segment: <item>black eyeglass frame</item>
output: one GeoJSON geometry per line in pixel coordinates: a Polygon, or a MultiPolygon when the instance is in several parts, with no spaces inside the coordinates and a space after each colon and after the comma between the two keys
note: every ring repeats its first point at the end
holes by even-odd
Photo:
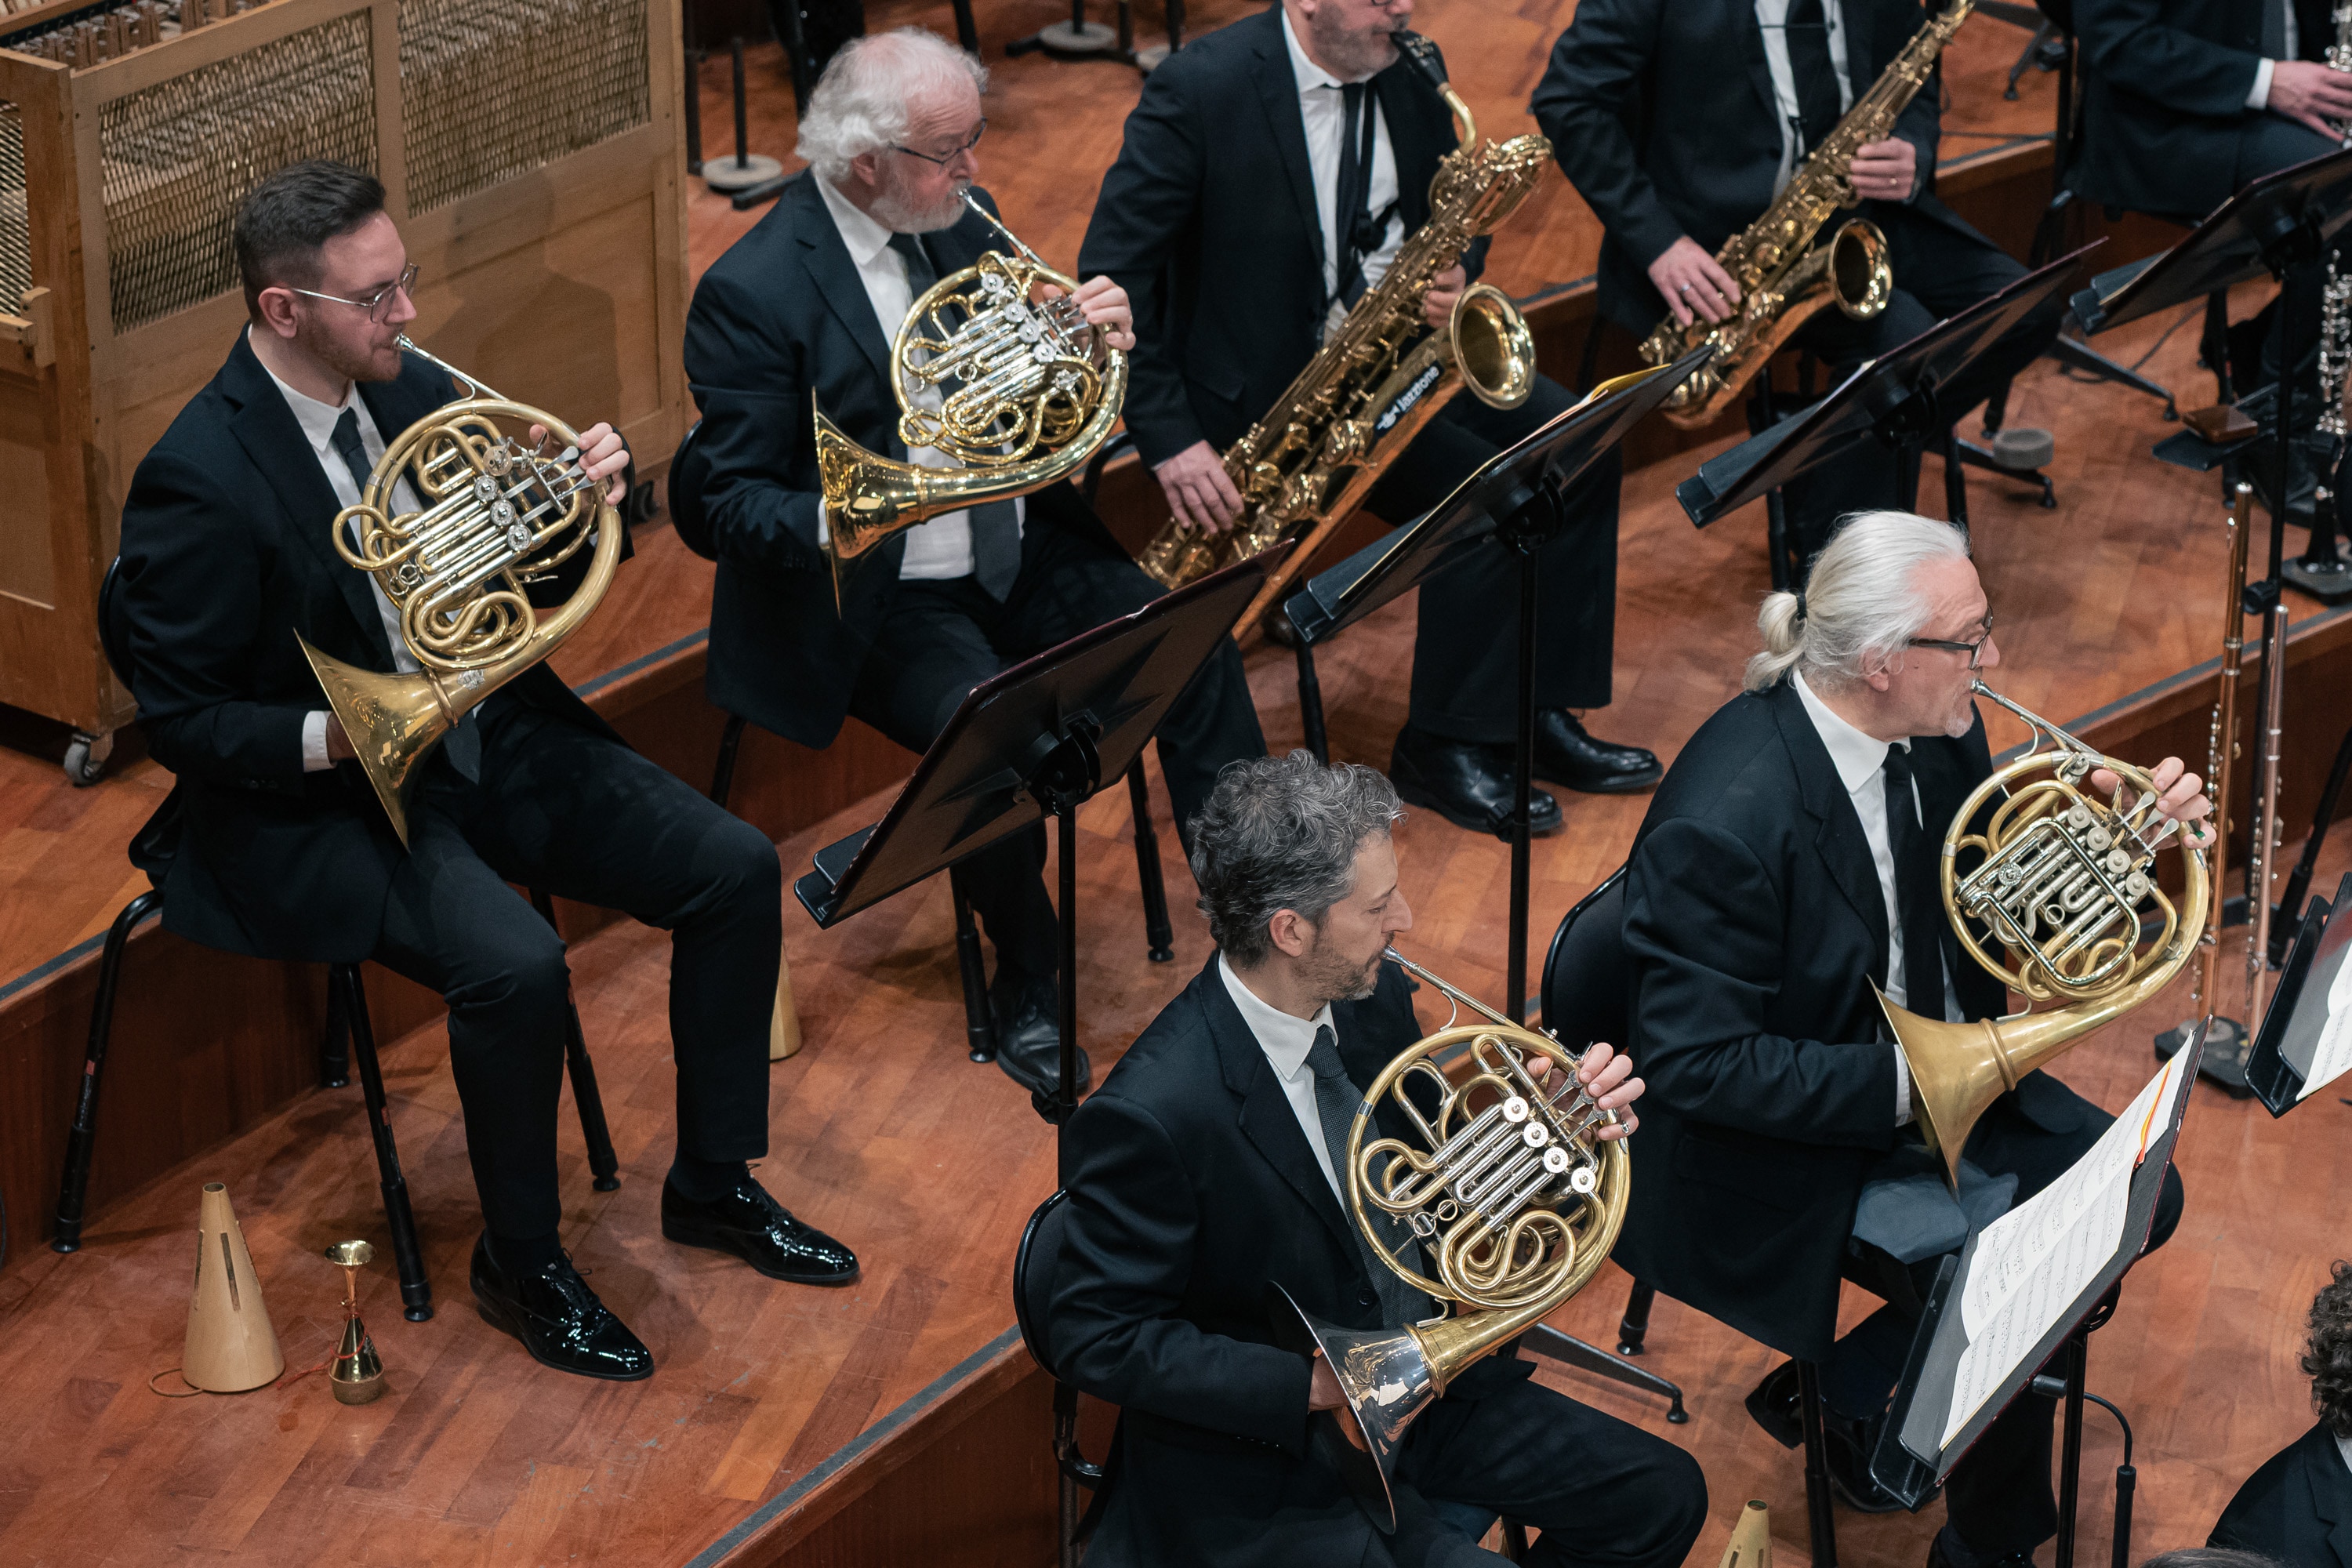
{"type": "Polygon", "coordinates": [[[971,138],[961,146],[943,156],[935,156],[896,142],[888,144],[892,150],[943,168],[953,163],[957,158],[974,153],[988,127],[988,121],[984,116],[971,138]]]}
{"type": "Polygon", "coordinates": [[[362,310],[372,323],[381,324],[393,300],[401,293],[414,294],[414,287],[419,273],[419,265],[411,260],[395,280],[364,300],[355,300],[284,285],[291,293],[329,302],[339,303],[362,310]]]}
{"type": "Polygon", "coordinates": [[[1977,639],[1969,642],[1923,637],[1908,638],[1906,646],[1948,650],[1969,655],[1968,668],[1971,671],[1980,670],[1983,646],[1992,638],[1994,616],[1989,611],[1980,623],[1981,634],[1977,639]]]}

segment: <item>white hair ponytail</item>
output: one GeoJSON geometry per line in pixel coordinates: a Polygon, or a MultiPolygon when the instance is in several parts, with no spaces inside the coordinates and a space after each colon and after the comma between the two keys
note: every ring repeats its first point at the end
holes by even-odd
{"type": "Polygon", "coordinates": [[[1968,558],[1967,536],[1954,525],[1904,512],[1882,510],[1850,516],[1814,561],[1803,593],[1774,592],[1764,600],[1757,618],[1764,647],[1747,663],[1743,683],[1746,691],[1760,693],[1797,668],[1823,685],[1839,686],[1861,679],[1916,636],[1932,612],[1912,583],[1920,567],[1937,560],[1968,558]]]}

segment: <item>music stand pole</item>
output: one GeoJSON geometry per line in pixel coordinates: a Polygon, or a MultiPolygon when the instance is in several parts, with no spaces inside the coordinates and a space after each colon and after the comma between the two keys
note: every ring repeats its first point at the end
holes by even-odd
{"type": "Polygon", "coordinates": [[[1525,1024],[1532,852],[1532,772],[1535,741],[1538,598],[1538,552],[1564,521],[1564,506],[1554,482],[1547,478],[1503,525],[1501,542],[1517,556],[1519,588],[1517,623],[1517,701],[1508,914],[1506,1013],[1514,1024],[1525,1024]]]}

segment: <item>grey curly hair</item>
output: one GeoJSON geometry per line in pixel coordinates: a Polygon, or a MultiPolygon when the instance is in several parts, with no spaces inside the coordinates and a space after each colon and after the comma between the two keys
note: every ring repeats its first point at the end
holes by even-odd
{"type": "Polygon", "coordinates": [[[903,142],[908,131],[910,106],[944,89],[969,82],[976,91],[985,91],[989,74],[979,59],[926,29],[912,26],[850,40],[827,63],[801,121],[796,151],[827,183],[838,184],[846,177],[852,159],[903,142]]]}
{"type": "Polygon", "coordinates": [[[1267,922],[1285,908],[1317,922],[1354,887],[1356,852],[1369,837],[1389,834],[1404,813],[1393,785],[1375,769],[1357,764],[1324,765],[1304,749],[1285,756],[1244,759],[1225,765],[1207,802],[1191,822],[1191,866],[1213,938],[1233,965],[1250,969],[1273,951],[1267,922]]]}

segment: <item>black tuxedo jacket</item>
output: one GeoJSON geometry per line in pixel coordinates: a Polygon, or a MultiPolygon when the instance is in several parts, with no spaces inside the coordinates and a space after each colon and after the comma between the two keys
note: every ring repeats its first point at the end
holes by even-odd
{"type": "MultiPolygon", "coordinates": [[[[1224,986],[1214,958],[1164,1010],[1066,1127],[1060,1154],[1069,1212],[1045,1332],[1059,1373],[1122,1410],[1089,1563],[1106,1564],[1354,1564],[1364,1560],[1371,1528],[1332,1469],[1308,1454],[1308,1360],[1277,1346],[1268,1286],[1279,1281],[1311,1315],[1354,1328],[1380,1328],[1381,1309],[1353,1228],[1325,1179],[1280,1082],[1224,986]],[[1318,1517],[1318,1528],[1287,1531],[1277,1515],[1318,1517]]],[[[1384,964],[1373,997],[1333,1007],[1339,1047],[1359,1089],[1421,1034],[1402,971],[1384,964]]],[[[1447,1398],[1471,1398],[1532,1370],[1501,1351],[1456,1379],[1447,1398]]]]}
{"type": "MultiPolygon", "coordinates": [[[[1818,1360],[1833,1334],[1841,1264],[1865,1173],[1896,1139],[1895,1061],[1872,987],[1885,980],[1888,942],[1884,898],[1860,817],[1792,683],[1785,680],[1761,694],[1738,696],[1702,726],[1669,770],[1637,836],[1626,882],[1624,921],[1633,1056],[1646,1082],[1629,1215],[1613,1256],[1638,1278],[1789,1354],[1818,1360]]],[[[1925,822],[1937,835],[1991,769],[1981,719],[1966,738],[1916,738],[1911,755],[1925,822]]],[[[1972,1019],[2005,1011],[2002,987],[1965,958],[1950,971],[1962,1010],[1972,1019]]],[[[2042,1079],[2064,1104],[2052,1113],[2075,1125],[2079,1102],[2042,1079]]]]}
{"type": "MultiPolygon", "coordinates": [[[[389,673],[394,667],[366,576],[336,555],[329,532],[341,506],[295,416],[241,331],[222,370],[183,410],[135,471],[122,517],[118,611],[134,662],[132,687],[152,753],[178,777],[174,791],[133,845],[133,857],[165,892],[164,924],[207,946],[260,956],[301,961],[358,961],[374,949],[391,874],[404,852],[355,763],[310,774],[302,771],[301,733],[307,714],[328,706],[296,633],[324,653],[362,668],[389,673]]],[[[358,388],[387,441],[454,396],[448,378],[421,361],[407,360],[397,380],[358,388]]],[[[614,733],[541,662],[502,689],[501,695],[608,737],[614,733]]]]}
{"type": "MultiPolygon", "coordinates": [[[[1202,439],[1222,451],[1269,408],[1318,350],[1328,302],[1323,281],[1324,245],[1298,95],[1278,5],[1191,42],[1150,76],[1126,123],[1120,155],[1105,177],[1078,260],[1082,275],[1108,274],[1127,290],[1134,306],[1139,346],[1133,354],[1126,419],[1143,461],[1154,465],[1202,439]]],[[[1429,185],[1441,158],[1457,144],[1449,110],[1402,58],[1370,80],[1396,156],[1402,230],[1408,237],[1429,217],[1429,185]]],[[[1465,258],[1475,279],[1486,255],[1482,237],[1465,258]]]]}
{"type": "Polygon", "coordinates": [[[2292,1568],[2352,1568],[2352,1477],[2332,1433],[2321,1423],[2263,1464],[2244,1483],[2218,1521],[2207,1544],[2257,1552],[2292,1568]]]}
{"type": "MultiPolygon", "coordinates": [[[[1780,128],[1762,36],[1751,0],[1580,0],[1570,25],[1557,42],[1530,106],[1569,179],[1605,225],[1599,275],[1600,308],[1626,330],[1645,335],[1666,310],[1645,268],[1677,238],[1687,236],[1710,254],[1762,214],[1770,203],[1782,153],[1780,128]]],[[[1855,0],[1843,7],[1850,86],[1857,100],[1926,22],[1917,0],[1855,0]]],[[[1938,79],[1931,78],[1899,117],[1894,133],[1916,147],[1922,183],[1910,205],[1924,218],[1966,227],[1932,192],[1938,138],[1938,79]]],[[[1867,218],[1883,204],[1864,202],[1856,215],[1867,218]]]]}
{"type": "MultiPolygon", "coordinates": [[[[2194,220],[2221,204],[2231,194],[2239,136],[2261,58],[2263,0],[2074,0],[2074,20],[2084,71],[2083,142],[2072,184],[2081,195],[2095,201],[2194,220]]],[[[2323,0],[2296,0],[2299,53],[2306,60],[2320,59],[2335,34],[2329,7],[2323,0]]]]}
{"type": "MultiPolygon", "coordinates": [[[[698,285],[688,317],[683,362],[702,417],[701,447],[709,464],[704,500],[718,556],[706,686],[714,703],[800,743],[822,749],[838,733],[859,668],[896,595],[906,542],[902,532],[877,545],[855,571],[840,610],[817,533],[821,496],[812,410],[817,407],[866,450],[904,461],[888,370],[890,343],[813,176],[793,180],[765,217],[711,266],[698,285]]],[[[1071,486],[1057,484],[1027,497],[1024,527],[1059,526],[1085,531],[1118,549],[1071,486]]],[[[970,213],[954,227],[924,237],[940,277],[971,264],[984,249],[1003,249],[1000,236],[970,213]]]]}

